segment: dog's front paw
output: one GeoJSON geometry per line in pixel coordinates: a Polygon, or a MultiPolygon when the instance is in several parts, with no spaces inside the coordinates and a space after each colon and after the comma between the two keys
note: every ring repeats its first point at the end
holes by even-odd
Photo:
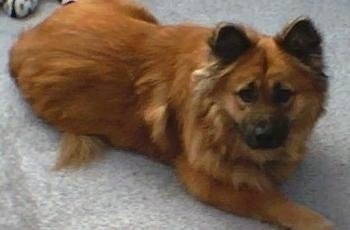
{"type": "Polygon", "coordinates": [[[285,227],[290,230],[334,230],[336,229],[332,222],[319,213],[305,206],[301,205],[292,202],[288,202],[283,205],[279,206],[278,209],[274,208],[274,211],[278,213],[276,215],[278,218],[280,226],[285,227]]]}
{"type": "Polygon", "coordinates": [[[300,223],[296,226],[291,228],[291,230],[334,230],[336,229],[333,223],[325,218],[318,218],[320,219],[311,222],[307,221],[303,222],[305,223],[300,223]]]}

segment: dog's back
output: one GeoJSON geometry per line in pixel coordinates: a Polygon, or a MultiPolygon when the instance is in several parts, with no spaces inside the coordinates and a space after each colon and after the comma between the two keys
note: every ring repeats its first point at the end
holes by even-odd
{"type": "Polygon", "coordinates": [[[100,146],[96,138],[84,135],[94,135],[103,136],[108,135],[106,130],[118,129],[124,135],[115,139],[120,147],[130,148],[137,139],[141,146],[143,142],[149,142],[144,127],[136,127],[140,119],[136,111],[135,97],[132,90],[134,82],[133,78],[140,69],[136,68],[141,65],[140,60],[145,58],[136,56],[136,51],[140,49],[144,38],[156,28],[157,20],[143,8],[132,4],[128,1],[90,0],[72,4],[57,10],[54,15],[38,26],[22,34],[11,50],[10,59],[10,71],[18,84],[24,96],[37,114],[57,127],[66,134],[63,139],[63,143],[69,143],[70,148],[63,147],[63,156],[68,159],[60,159],[59,167],[74,162],[78,164],[93,158],[92,149],[96,150],[96,146],[100,146]],[[129,118],[120,123],[118,117],[129,118]],[[76,159],[71,159],[73,154],[76,159]]]}

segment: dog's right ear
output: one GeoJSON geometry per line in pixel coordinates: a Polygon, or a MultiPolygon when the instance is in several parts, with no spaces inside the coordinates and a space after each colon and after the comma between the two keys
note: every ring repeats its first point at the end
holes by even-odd
{"type": "Polygon", "coordinates": [[[252,44],[243,29],[239,26],[235,24],[231,23],[220,23],[215,29],[212,36],[209,41],[209,44],[211,48],[213,55],[217,58],[224,64],[230,63],[234,61],[246,51],[250,48],[252,44]]]}

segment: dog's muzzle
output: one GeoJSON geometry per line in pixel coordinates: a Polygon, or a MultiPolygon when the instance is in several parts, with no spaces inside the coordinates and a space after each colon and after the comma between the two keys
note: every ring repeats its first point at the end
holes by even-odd
{"type": "Polygon", "coordinates": [[[244,125],[241,131],[243,134],[246,143],[250,148],[255,149],[274,149],[279,147],[283,145],[288,137],[289,129],[288,120],[284,118],[281,119],[261,120],[244,125]]]}

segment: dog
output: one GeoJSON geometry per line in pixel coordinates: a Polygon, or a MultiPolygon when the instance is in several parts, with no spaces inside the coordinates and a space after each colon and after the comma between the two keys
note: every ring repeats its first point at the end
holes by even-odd
{"type": "Polygon", "coordinates": [[[53,15],[37,26],[20,35],[10,52],[10,70],[24,97],[31,105],[35,113],[62,132],[62,147],[55,168],[74,167],[85,164],[99,156],[105,145],[111,145],[117,148],[143,153],[152,158],[175,167],[179,178],[189,192],[202,201],[238,215],[253,218],[293,230],[334,230],[333,224],[322,215],[302,205],[290,200],[276,187],[292,173],[304,157],[306,141],[316,122],[323,112],[327,97],[327,77],[324,73],[321,35],[309,18],[299,18],[289,24],[275,36],[264,35],[245,25],[224,22],[210,28],[191,24],[171,25],[161,25],[154,16],[141,6],[129,1],[115,0],[84,0],[59,9],[53,15]]]}

